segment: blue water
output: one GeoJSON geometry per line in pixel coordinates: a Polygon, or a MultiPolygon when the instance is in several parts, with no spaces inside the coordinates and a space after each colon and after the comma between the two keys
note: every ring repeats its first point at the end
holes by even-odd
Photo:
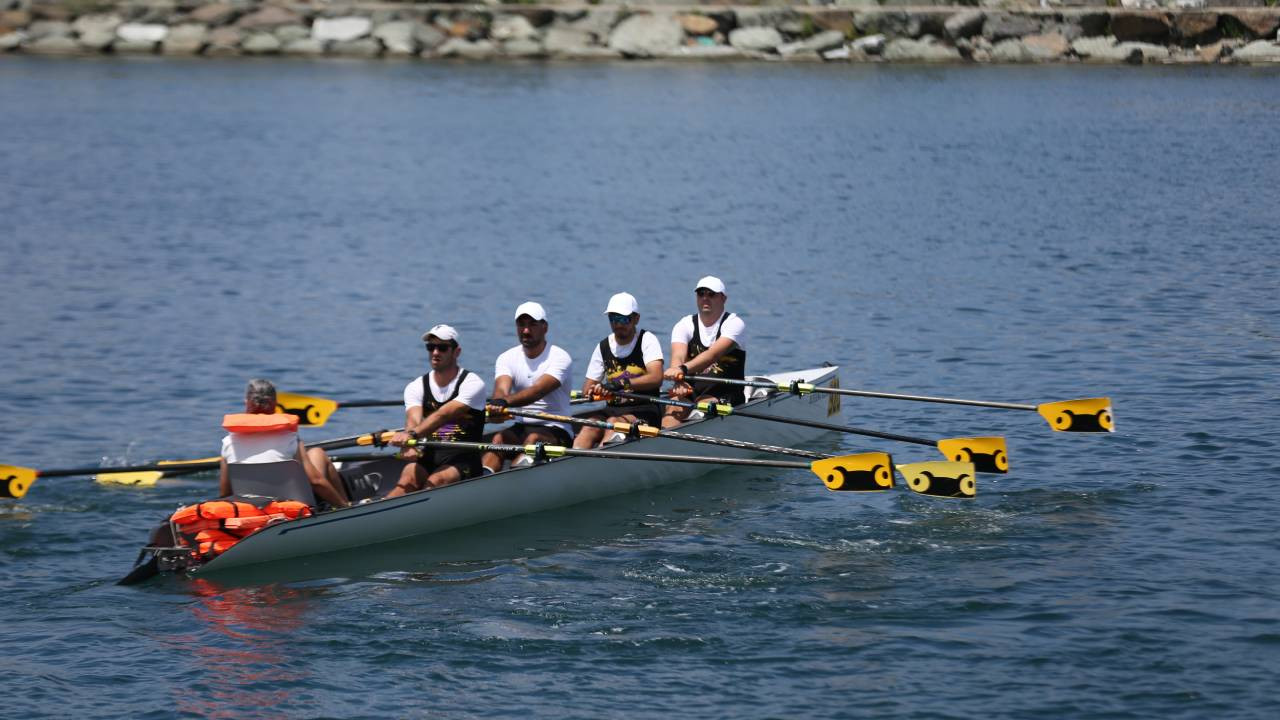
{"type": "MultiPolygon", "coordinates": [[[[982,477],[975,502],[828,493],[809,473],[717,471],[693,482],[465,531],[466,557],[436,557],[430,539],[340,564],[308,580],[167,581],[116,587],[156,519],[215,490],[210,475],[173,479],[149,490],[99,486],[84,478],[41,478],[23,501],[0,503],[0,669],[8,678],[7,717],[695,717],[1272,718],[1280,709],[1280,554],[1276,529],[1278,288],[1280,70],[1228,68],[922,68],[621,64],[469,65],[275,61],[45,60],[0,60],[0,278],[0,462],[47,469],[210,456],[249,376],[268,376],[284,389],[341,398],[393,398],[425,366],[419,333],[441,321],[461,329],[464,364],[490,375],[494,356],[515,342],[509,313],[526,298],[549,308],[552,339],[584,362],[607,328],[600,311],[613,291],[636,293],[644,325],[662,334],[693,306],[693,282],[709,272],[727,281],[730,308],[746,317],[753,371],[841,364],[843,386],[1030,403],[1109,394],[1119,431],[1106,437],[1056,434],[1034,413],[847,398],[841,419],[854,425],[925,437],[1002,433],[1011,445],[1012,473],[982,477]]],[[[398,410],[346,409],[304,436],[315,441],[397,424],[398,410]]],[[[816,448],[891,450],[898,461],[934,459],[926,448],[828,434],[816,448]]]]}

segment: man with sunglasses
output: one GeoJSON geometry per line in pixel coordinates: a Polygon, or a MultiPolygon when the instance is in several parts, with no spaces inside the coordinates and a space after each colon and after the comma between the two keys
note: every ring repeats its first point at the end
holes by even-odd
{"type": "MultiPolygon", "coordinates": [[[[409,382],[404,391],[406,414],[405,431],[394,434],[389,444],[400,447],[411,437],[450,441],[481,442],[485,420],[486,384],[481,377],[459,366],[458,359],[461,353],[457,331],[449,325],[440,324],[433,327],[422,336],[429,354],[430,372],[409,382]]],[[[482,471],[480,455],[477,451],[415,448],[405,451],[404,457],[415,460],[404,467],[397,485],[386,497],[395,497],[429,486],[437,487],[480,475],[482,471]]]]}
{"type": "MultiPolygon", "coordinates": [[[[638,303],[632,294],[623,292],[611,296],[605,311],[612,333],[598,344],[591,357],[583,386],[583,395],[592,396],[601,389],[622,388],[639,394],[656,396],[663,381],[663,355],[659,340],[651,333],[638,327],[638,303]]],[[[591,414],[590,418],[657,426],[660,420],[660,410],[654,402],[610,396],[602,413],[591,414]]],[[[591,448],[602,443],[606,431],[600,428],[582,427],[573,445],[578,448],[591,448]]]]}
{"type": "MultiPolygon", "coordinates": [[[[718,277],[706,276],[699,280],[695,288],[698,313],[683,318],[673,327],[671,339],[671,362],[663,377],[676,382],[672,395],[699,401],[711,401],[738,405],[745,401],[743,387],[705,382],[686,383],[685,375],[701,375],[722,377],[728,379],[745,379],[746,352],[743,346],[746,325],[741,318],[724,310],[727,297],[724,284],[718,277]]],[[[688,418],[688,409],[668,406],[662,420],[662,427],[674,427],[688,418]]]]}
{"type": "MultiPolygon", "coordinates": [[[[491,420],[503,420],[502,411],[507,407],[524,407],[531,411],[562,415],[571,415],[569,384],[572,373],[572,359],[566,351],[545,341],[548,328],[545,310],[539,303],[530,301],[522,304],[515,310],[515,323],[519,344],[501,354],[495,363],[494,396],[490,402],[491,420]]],[[[491,441],[496,444],[519,444],[524,445],[540,443],[570,447],[573,441],[572,428],[569,424],[522,418],[518,422],[496,433],[491,441]]],[[[483,465],[494,473],[501,470],[504,459],[515,457],[515,453],[502,453],[487,451],[482,456],[483,465]]],[[[513,464],[518,465],[529,461],[523,456],[513,464]]]]}

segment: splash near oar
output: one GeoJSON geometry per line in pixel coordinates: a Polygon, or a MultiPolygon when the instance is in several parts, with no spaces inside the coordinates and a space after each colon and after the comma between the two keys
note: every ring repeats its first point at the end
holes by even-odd
{"type": "Polygon", "coordinates": [[[1110,398],[1105,397],[1070,400],[1046,403],[1035,405],[926,396],[817,386],[813,384],[796,381],[787,383],[750,380],[736,380],[705,376],[690,375],[687,379],[724,384],[772,389],[800,395],[818,393],[983,407],[1037,412],[1048,421],[1053,430],[1065,432],[1115,432],[1110,398]]]}

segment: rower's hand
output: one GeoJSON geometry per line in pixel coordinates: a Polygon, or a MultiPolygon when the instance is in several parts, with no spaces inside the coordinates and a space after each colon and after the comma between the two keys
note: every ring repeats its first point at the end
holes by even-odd
{"type": "Polygon", "coordinates": [[[511,417],[507,410],[509,403],[505,398],[494,398],[487,403],[486,408],[487,419],[493,422],[503,422],[507,420],[511,417]]]}
{"type": "Polygon", "coordinates": [[[407,431],[399,431],[392,436],[388,443],[393,446],[400,447],[404,445],[412,436],[407,431]]]}
{"type": "Polygon", "coordinates": [[[406,448],[396,452],[396,458],[402,460],[413,461],[417,460],[422,456],[416,448],[406,448]]]}
{"type": "Polygon", "coordinates": [[[683,381],[684,375],[683,366],[679,366],[677,367],[669,368],[663,373],[664,380],[679,382],[679,381],[683,381]]]}
{"type": "Polygon", "coordinates": [[[613,395],[602,385],[596,385],[586,392],[586,396],[593,401],[608,401],[612,399],[613,395]]]}
{"type": "Polygon", "coordinates": [[[679,381],[668,391],[671,398],[686,398],[691,397],[693,393],[693,389],[691,385],[683,381],[679,381]]]}

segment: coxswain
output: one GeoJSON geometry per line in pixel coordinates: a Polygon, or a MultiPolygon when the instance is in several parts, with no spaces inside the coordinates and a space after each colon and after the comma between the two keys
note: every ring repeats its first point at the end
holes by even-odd
{"type": "MultiPolygon", "coordinates": [[[[486,383],[478,374],[460,367],[458,360],[461,353],[457,331],[449,325],[439,324],[424,333],[422,338],[429,356],[430,372],[409,382],[403,391],[406,411],[405,430],[394,435],[389,444],[402,447],[410,438],[446,441],[478,442],[482,440],[485,421],[486,383]]],[[[397,485],[385,496],[391,498],[429,486],[438,487],[482,474],[479,451],[456,449],[410,448],[401,456],[414,461],[404,467],[397,485]]]]}
{"type": "MultiPolygon", "coordinates": [[[[572,359],[565,350],[546,341],[548,326],[545,310],[539,303],[530,301],[519,305],[515,312],[515,327],[519,344],[501,354],[495,364],[493,397],[489,406],[491,422],[505,420],[503,412],[507,407],[523,407],[531,411],[563,415],[570,414],[569,382],[572,376],[572,359]]],[[[524,418],[493,435],[492,443],[526,445],[539,443],[568,446],[573,442],[572,428],[568,424],[524,418]]],[[[514,453],[487,451],[482,457],[483,465],[493,473],[501,470],[504,459],[514,457],[514,453]]],[[[515,464],[526,463],[526,455],[515,464]]]]}
{"type": "Polygon", "coordinates": [[[232,492],[228,469],[228,464],[256,464],[297,460],[304,470],[316,497],[334,507],[346,507],[349,503],[337,471],[325,451],[320,448],[307,449],[296,433],[296,416],[278,413],[276,389],[270,381],[263,379],[253,379],[248,384],[245,397],[245,415],[262,415],[276,417],[280,420],[277,428],[270,427],[268,417],[253,423],[263,430],[252,432],[231,432],[222,439],[219,490],[221,496],[230,496],[232,492]]]}
{"type": "MultiPolygon", "coordinates": [[[[605,311],[612,332],[596,346],[590,359],[582,389],[584,396],[593,397],[604,391],[607,401],[603,411],[587,416],[592,419],[658,426],[661,413],[656,403],[608,395],[608,390],[621,389],[643,395],[656,396],[663,381],[663,355],[660,341],[653,333],[637,327],[640,317],[637,300],[630,293],[622,292],[611,296],[605,311]]],[[[601,444],[605,437],[605,429],[583,426],[575,439],[574,448],[591,448],[601,444]]]]}
{"type": "MultiPolygon", "coordinates": [[[[675,381],[672,396],[703,402],[717,402],[735,405],[743,403],[745,397],[743,387],[702,381],[691,383],[685,381],[686,375],[702,375],[741,380],[745,378],[746,352],[744,348],[745,323],[739,316],[725,311],[726,296],[724,283],[718,277],[706,276],[699,280],[695,287],[697,314],[686,316],[676,323],[672,330],[670,364],[664,374],[665,379],[675,381]]],[[[689,409],[668,405],[662,420],[662,427],[674,427],[689,417],[689,409]]]]}

